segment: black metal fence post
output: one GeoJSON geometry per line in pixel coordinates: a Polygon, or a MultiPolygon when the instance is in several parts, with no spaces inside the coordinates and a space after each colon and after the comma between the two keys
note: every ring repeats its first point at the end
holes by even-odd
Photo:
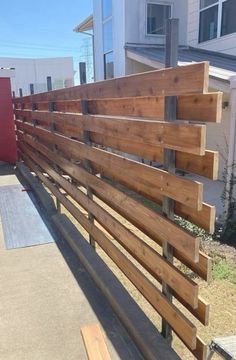
{"type": "MultiPolygon", "coordinates": [[[[178,64],[178,53],[179,19],[168,19],[166,23],[166,44],[165,63],[165,67],[176,67],[178,64]]],[[[177,96],[166,96],[165,99],[165,112],[164,110],[165,121],[172,122],[176,120],[177,112],[177,96]]],[[[168,149],[164,149],[164,170],[165,170],[172,174],[175,174],[175,151],[168,149]]],[[[164,196],[162,210],[165,216],[171,220],[174,220],[174,201],[170,198],[164,196]]],[[[168,262],[173,263],[173,248],[169,243],[165,242],[163,244],[163,256],[168,262]]],[[[170,344],[172,341],[172,330],[169,324],[163,318],[162,323],[162,334],[167,340],[170,344]]],[[[162,290],[167,299],[172,302],[172,292],[170,288],[166,283],[162,282],[162,290]]]]}

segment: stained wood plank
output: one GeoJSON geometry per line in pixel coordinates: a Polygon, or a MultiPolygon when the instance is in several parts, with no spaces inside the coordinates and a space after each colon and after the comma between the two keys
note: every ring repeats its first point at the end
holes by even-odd
{"type": "Polygon", "coordinates": [[[101,330],[100,326],[97,324],[93,324],[91,325],[83,326],[81,329],[81,333],[84,343],[86,351],[88,358],[88,360],[111,360],[105,341],[104,335],[101,330]]]}
{"type": "Polygon", "coordinates": [[[215,123],[220,123],[222,116],[222,100],[223,92],[217,92],[215,93],[211,93],[200,95],[196,94],[191,94],[183,96],[178,96],[177,118],[183,120],[199,121],[215,123]]]}
{"type": "Polygon", "coordinates": [[[21,140],[23,140],[34,148],[37,149],[53,163],[57,164],[67,173],[81,183],[86,187],[90,185],[97,196],[107,203],[115,210],[120,213],[159,244],[163,241],[166,240],[172,244],[183,254],[191,259],[192,257],[196,259],[199,247],[199,239],[180,227],[136,200],[97,177],[90,174],[82,168],[74,165],[72,163],[61,156],[55,156],[48,148],[24,135],[21,135],[21,140]],[[195,255],[189,255],[193,253],[195,255]]]}
{"type": "MultiPolygon", "coordinates": [[[[185,218],[186,218],[207,231],[214,232],[215,216],[215,208],[207,204],[203,203],[202,210],[200,211],[196,211],[186,206],[176,203],[175,208],[175,213],[185,218]]],[[[28,124],[24,124],[18,121],[16,123],[19,129],[28,129],[32,135],[37,135],[37,130],[41,129],[36,129],[31,126],[30,128],[28,124]]],[[[68,156],[73,157],[73,154],[75,159],[78,159],[78,152],[74,153],[71,150],[69,146],[66,147],[66,152],[68,156]]],[[[53,137],[49,137],[48,141],[53,143],[55,139],[53,137]]],[[[161,204],[162,202],[162,197],[160,196],[156,201],[161,204]]],[[[49,135],[52,136],[54,135],[49,135]]]]}
{"type": "Polygon", "coordinates": [[[32,95],[12,100],[17,103],[28,102],[66,100],[85,99],[93,99],[114,97],[153,96],[153,95],[172,96],[183,94],[196,93],[204,93],[208,91],[209,73],[209,62],[200,62],[198,63],[172,68],[151,71],[139,74],[136,74],[109,80],[101,81],[91,84],[86,84],[65,89],[57,90],[50,92],[32,95]]]}
{"type": "MultiPolygon", "coordinates": [[[[214,232],[215,216],[215,208],[207,204],[203,203],[202,210],[196,212],[192,209],[186,206],[176,203],[175,206],[175,213],[185,218],[206,230],[210,232],[214,232]]],[[[28,124],[24,124],[18,121],[17,120],[17,125],[19,129],[23,129],[23,130],[27,128],[29,132],[33,135],[39,134],[38,130],[42,129],[37,129],[31,126],[31,128],[28,124]]],[[[69,157],[73,157],[77,160],[79,152],[75,152],[69,148],[71,147],[67,146],[64,147],[66,152],[69,157]]],[[[53,134],[47,132],[47,136],[48,142],[54,142],[53,134]]],[[[110,171],[106,170],[106,175],[110,176],[111,178],[115,178],[116,174],[110,171]]],[[[160,195],[154,200],[161,204],[162,202],[162,196],[160,195]]],[[[148,196],[153,199],[149,194],[148,192],[148,196]]],[[[100,167],[99,171],[103,171],[100,167]]],[[[125,186],[127,184],[123,181],[125,186]]],[[[143,194],[140,190],[139,193],[143,194]]],[[[45,132],[42,133],[45,135],[45,132]]]]}
{"type": "MultiPolygon", "coordinates": [[[[90,132],[90,138],[92,142],[106,147],[110,147],[127,153],[136,155],[148,160],[163,163],[163,148],[160,146],[148,144],[144,144],[142,141],[138,142],[133,141],[101,134],[90,132]]],[[[185,171],[194,173],[215,180],[218,178],[219,159],[219,153],[215,151],[210,151],[206,150],[204,155],[194,155],[176,151],[176,167],[185,171]]],[[[76,135],[80,141],[82,138],[82,123],[76,122],[74,118],[65,122],[60,114],[48,114],[49,118],[43,115],[41,112],[37,112],[35,116],[37,117],[38,123],[42,126],[48,127],[50,123],[49,117],[57,126],[57,132],[61,133],[64,135],[69,136],[76,135]]],[[[32,122],[32,113],[28,111],[21,111],[16,111],[17,118],[21,118],[25,117],[28,121],[32,122]]]]}
{"type": "Polygon", "coordinates": [[[208,348],[207,344],[203,342],[203,340],[198,336],[197,335],[196,348],[197,349],[193,350],[190,347],[189,349],[194,356],[197,360],[207,360],[208,348]]]}
{"type": "Polygon", "coordinates": [[[163,295],[145,276],[106,236],[103,231],[89,221],[81,211],[74,205],[52,184],[50,180],[46,178],[38,168],[36,164],[31,161],[24,153],[23,155],[24,159],[28,165],[38,176],[63,205],[84,228],[87,231],[94,237],[96,241],[107,254],[127,277],[154,308],[171,326],[184,343],[194,350],[196,347],[196,327],[179,311],[177,307],[169,302],[163,295]]]}
{"type": "MultiPolygon", "coordinates": [[[[126,194],[110,185],[99,178],[89,173],[82,168],[73,164],[61,156],[52,152],[46,147],[27,136],[23,135],[20,135],[21,141],[24,141],[34,148],[37,149],[52,162],[57,164],[68,174],[84,185],[86,188],[89,184],[97,196],[122,215],[160,245],[166,240],[176,248],[176,257],[181,256],[181,261],[185,263],[184,257],[195,260],[198,256],[199,243],[199,239],[159,214],[155,212],[146,206],[138,202],[126,194]]],[[[204,272],[206,262],[203,262],[200,257],[199,261],[201,268],[202,275],[207,276],[204,272]]],[[[191,269],[191,261],[188,260],[190,267],[191,269]]],[[[196,270],[198,271],[197,263],[196,266],[196,270]]]]}
{"type": "Polygon", "coordinates": [[[168,123],[163,121],[154,121],[129,119],[112,118],[93,115],[82,116],[83,128],[89,131],[104,135],[118,138],[141,143],[145,146],[145,144],[159,146],[169,149],[197,155],[205,155],[206,133],[206,129],[205,125],[192,125],[168,123]]]}
{"type": "Polygon", "coordinates": [[[33,127],[27,124],[20,124],[17,121],[17,125],[22,128],[27,129],[33,134],[40,136],[50,142],[54,142],[58,147],[67,152],[69,151],[76,157],[85,158],[93,163],[95,169],[99,166],[100,171],[104,170],[110,174],[112,172],[116,180],[124,182],[134,190],[153,198],[154,201],[160,200],[161,195],[167,196],[186,205],[191,208],[198,210],[202,209],[202,194],[203,188],[201,183],[192,181],[176,176],[169,174],[166,171],[154,168],[148,166],[112,153],[93,147],[91,147],[58,134],[52,133],[44,129],[33,127]],[[120,169],[124,170],[121,173],[120,169]]]}
{"type": "Polygon", "coordinates": [[[185,302],[193,308],[197,308],[198,304],[198,285],[192,281],[172,265],[156,252],[148,245],[130,231],[111,215],[100,206],[90,199],[84,194],[61,176],[48,165],[43,158],[31,151],[30,148],[25,145],[21,145],[25,151],[35,163],[39,164],[42,169],[47,172],[50,177],[54,180],[76,201],[87,211],[91,213],[96,219],[110,234],[114,236],[117,241],[146,269],[159,281],[164,281],[179,294],[181,299],[185,299],[185,302]]]}
{"type": "MultiPolygon", "coordinates": [[[[88,103],[89,113],[96,115],[97,114],[119,116],[154,117],[160,120],[164,118],[164,97],[160,96],[149,96],[147,97],[115,98],[90,100],[88,103]]],[[[222,109],[222,92],[215,92],[215,93],[180,95],[177,99],[177,119],[181,120],[211,122],[219,123],[221,121],[222,109]]]]}
{"type": "MultiPolygon", "coordinates": [[[[124,139],[107,136],[100,134],[90,132],[90,137],[91,141],[97,144],[115,149],[129,154],[136,155],[143,159],[157,162],[163,164],[163,148],[159,146],[147,144],[146,143],[144,147],[141,143],[132,141],[128,141],[124,139]]],[[[219,159],[219,153],[216,151],[212,151],[206,150],[204,155],[194,155],[176,151],[176,168],[183,170],[187,172],[194,173],[214,180],[218,179],[219,159]]]]}
{"type": "MultiPolygon", "coordinates": [[[[111,98],[88,100],[88,109],[90,114],[98,115],[122,116],[145,117],[155,117],[156,120],[164,120],[164,96],[141,96],[139,97],[117,98],[111,98]]],[[[222,111],[222,92],[211,92],[213,93],[181,95],[177,97],[177,119],[181,120],[218,123],[221,121],[222,111]]],[[[74,100],[54,101],[54,110],[59,112],[80,113],[81,110],[80,99],[74,100]]],[[[42,102],[43,101],[36,103],[37,110],[46,111],[48,110],[48,101],[42,102]]],[[[31,109],[31,103],[24,103],[24,109],[31,109]]],[[[20,104],[16,104],[19,109],[20,104]]]]}
{"type": "Polygon", "coordinates": [[[148,145],[153,145],[197,155],[205,155],[206,129],[205,125],[173,124],[162,121],[136,120],[129,118],[114,118],[91,115],[72,114],[68,113],[42,112],[35,112],[31,113],[26,110],[22,111],[16,110],[14,114],[28,117],[32,121],[31,119],[43,120],[47,119],[60,125],[60,121],[66,129],[70,125],[74,127],[74,134],[83,130],[101,134],[106,137],[108,136],[118,138],[124,140],[136,142],[143,146],[148,145]]]}
{"type": "MultiPolygon", "coordinates": [[[[113,208],[116,210],[125,209],[125,211],[121,212],[123,216],[127,216],[128,220],[136,225],[148,235],[153,235],[143,229],[143,226],[147,225],[147,229],[155,229],[159,235],[161,231],[161,225],[163,225],[162,230],[166,229],[172,235],[176,233],[176,230],[182,230],[182,237],[180,233],[180,240],[182,240],[186,234],[182,229],[177,227],[172,223],[164,218],[162,218],[163,222],[160,222],[160,216],[145,206],[141,204],[104,182],[80,168],[78,168],[79,175],[76,178],[85,186],[90,183],[97,196],[103,199],[105,196],[105,201],[113,208]],[[144,225],[141,225],[136,223],[142,221],[144,225]],[[140,211],[136,211],[140,209],[140,211]]],[[[209,305],[202,299],[198,297],[198,305],[196,309],[193,309],[185,300],[186,295],[184,298],[180,296],[178,293],[174,291],[174,296],[187,307],[190,312],[200,321],[205,325],[207,325],[209,320],[209,305]]],[[[53,178],[69,193],[74,197],[74,193],[70,191],[71,185],[64,180],[63,182],[58,181],[59,176],[54,174],[53,178]]],[[[153,271],[153,267],[146,262],[144,267],[160,282],[161,278],[156,271],[153,271]]],[[[50,167],[44,164],[43,169],[49,173],[52,177],[53,173],[49,171],[50,167]]],[[[199,261],[200,265],[204,258],[205,254],[201,254],[199,261]]],[[[42,164],[37,157],[36,161],[42,168],[42,164]]],[[[172,238],[178,241],[178,235],[172,238]]],[[[156,242],[161,245],[160,239],[156,242]]],[[[156,263],[155,259],[153,259],[152,264],[156,263]]],[[[63,161],[59,163],[63,165],[63,161]]],[[[165,234],[162,238],[165,239],[165,234]]],[[[76,172],[74,171],[74,177],[76,172]]],[[[20,146],[22,146],[21,142],[20,146]]],[[[143,264],[141,260],[142,266],[143,264]]]]}

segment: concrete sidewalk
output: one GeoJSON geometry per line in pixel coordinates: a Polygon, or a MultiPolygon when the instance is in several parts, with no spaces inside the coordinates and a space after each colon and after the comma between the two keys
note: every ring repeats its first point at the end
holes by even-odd
{"type": "MultiPolygon", "coordinates": [[[[87,359],[80,331],[82,326],[98,322],[105,334],[106,343],[112,360],[121,359],[142,359],[142,357],[126,331],[117,318],[110,306],[82,266],[68,245],[58,238],[56,243],[13,250],[6,250],[4,245],[3,234],[0,228],[0,354],[0,359],[11,360],[81,360],[87,359]]],[[[18,184],[18,180],[14,174],[10,175],[0,175],[0,185],[18,184]]]]}

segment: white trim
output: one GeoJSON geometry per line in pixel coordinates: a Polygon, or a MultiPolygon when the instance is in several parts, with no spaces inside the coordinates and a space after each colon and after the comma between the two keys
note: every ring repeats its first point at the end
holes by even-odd
{"type": "Polygon", "coordinates": [[[174,6],[173,2],[165,1],[146,0],[145,9],[145,36],[148,37],[162,38],[165,37],[165,34],[151,34],[147,32],[147,17],[148,13],[147,12],[148,4],[161,5],[170,6],[171,8],[171,18],[173,15],[173,8],[174,6]]]}
{"type": "MultiPolygon", "coordinates": [[[[209,68],[209,74],[212,81],[212,84],[215,84],[215,86],[211,86],[218,89],[222,91],[229,92],[229,82],[232,77],[232,76],[236,76],[234,72],[211,66],[209,68]]],[[[126,51],[126,55],[128,58],[149,66],[153,67],[154,69],[157,68],[163,68],[164,64],[160,61],[154,59],[150,59],[146,56],[142,54],[137,54],[137,53],[132,51],[132,50],[127,49],[126,51]]],[[[178,66],[181,66],[189,64],[195,62],[182,62],[178,61],[178,66]]]]}
{"type": "MultiPolygon", "coordinates": [[[[217,0],[215,3],[203,8],[200,8],[199,11],[199,21],[198,40],[198,44],[204,44],[210,41],[213,41],[224,37],[230,35],[235,34],[235,32],[233,33],[222,35],[221,36],[222,26],[222,21],[223,7],[223,3],[227,1],[228,0],[217,0]],[[217,27],[217,35],[215,38],[200,42],[199,40],[200,30],[200,14],[206,10],[215,6],[218,6],[218,10],[217,27]]],[[[199,4],[200,6],[200,3],[199,4]]]]}

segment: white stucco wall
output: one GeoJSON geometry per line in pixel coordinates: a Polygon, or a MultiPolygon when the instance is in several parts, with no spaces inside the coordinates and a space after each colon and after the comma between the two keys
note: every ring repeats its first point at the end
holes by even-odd
{"type": "MultiPolygon", "coordinates": [[[[164,44],[165,36],[155,35],[146,35],[146,7],[148,0],[125,0],[126,10],[126,22],[125,20],[126,25],[125,42],[132,43],[155,44],[164,44]]],[[[172,5],[172,17],[180,19],[180,45],[187,45],[187,24],[188,4],[188,0],[169,0],[171,1],[164,0],[160,1],[156,0],[150,0],[150,2],[155,3],[168,4],[172,5]]]]}
{"type": "MultiPolygon", "coordinates": [[[[125,0],[113,0],[113,7],[112,11],[113,15],[113,43],[114,65],[114,76],[117,77],[125,75],[125,52],[124,48],[125,40],[125,0]]],[[[102,10],[102,0],[94,0],[93,3],[94,25],[95,66],[96,77],[96,81],[104,79],[103,40],[103,33],[102,10]]]]}
{"type": "Polygon", "coordinates": [[[11,58],[0,57],[0,67],[9,68],[15,68],[14,75],[11,76],[11,81],[12,91],[15,91],[16,95],[19,95],[19,88],[22,88],[23,91],[23,95],[28,95],[30,92],[30,88],[29,84],[34,84],[34,89],[35,93],[42,92],[47,90],[47,77],[51,75],[53,89],[71,86],[75,85],[74,84],[74,78],[73,59],[72,57],[54,58],[33,59],[11,58]]]}
{"type": "Polygon", "coordinates": [[[188,11],[188,45],[208,50],[214,51],[221,52],[232,55],[236,55],[236,33],[231,34],[218,38],[208,41],[202,43],[198,43],[199,29],[199,23],[200,11],[199,13],[200,5],[200,0],[189,0],[188,11]]]}

